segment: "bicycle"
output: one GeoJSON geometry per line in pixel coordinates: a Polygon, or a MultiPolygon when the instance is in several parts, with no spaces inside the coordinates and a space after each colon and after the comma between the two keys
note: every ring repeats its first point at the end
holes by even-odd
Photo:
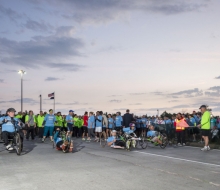
{"type": "MultiPolygon", "coordinates": [[[[159,144],[158,142],[153,142],[151,138],[147,138],[147,142],[151,142],[150,143],[154,144],[154,146],[160,146],[161,149],[165,149],[168,143],[167,135],[165,133],[163,134],[159,132],[158,137],[157,135],[158,139],[163,143],[159,144]]],[[[148,147],[148,143],[147,144],[148,147]]]]}
{"type": "MultiPolygon", "coordinates": [[[[19,120],[17,121],[11,121],[14,127],[15,132],[14,132],[12,137],[11,135],[8,139],[12,146],[16,151],[16,153],[19,157],[20,156],[23,149],[23,143],[21,139],[21,137],[19,133],[19,130],[25,125],[19,120]],[[18,125],[20,122],[20,126],[18,125]]],[[[0,128],[0,130],[1,138],[2,140],[2,128],[0,128]]]]}
{"type": "MultiPolygon", "coordinates": [[[[59,133],[64,143],[66,143],[66,147],[63,151],[62,149],[63,153],[68,153],[70,148],[70,146],[72,142],[71,138],[69,135],[67,138],[66,133],[65,131],[59,131],[59,133]]],[[[52,144],[53,150],[56,146],[56,142],[54,140],[52,144]]]]}

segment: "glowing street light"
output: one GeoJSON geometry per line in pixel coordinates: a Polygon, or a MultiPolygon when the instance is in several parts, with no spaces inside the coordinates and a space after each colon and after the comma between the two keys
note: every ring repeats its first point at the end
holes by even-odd
{"type": "Polygon", "coordinates": [[[19,70],[18,73],[19,74],[21,75],[21,112],[23,112],[23,75],[27,73],[23,70],[19,70]]]}

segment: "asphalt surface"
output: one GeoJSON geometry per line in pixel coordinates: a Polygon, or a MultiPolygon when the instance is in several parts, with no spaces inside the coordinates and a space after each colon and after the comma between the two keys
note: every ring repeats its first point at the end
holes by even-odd
{"type": "Polygon", "coordinates": [[[24,142],[24,150],[21,156],[17,156],[15,152],[9,152],[5,150],[2,143],[0,143],[0,189],[9,190],[25,189],[39,190],[56,190],[61,189],[65,190],[69,189],[84,190],[143,190],[147,189],[156,190],[160,189],[167,190],[175,189],[176,190],[187,190],[185,189],[196,190],[200,189],[209,190],[220,190],[220,151],[216,150],[212,150],[208,152],[202,152],[199,148],[189,147],[179,147],[181,148],[168,147],[163,150],[158,147],[151,146],[146,149],[135,149],[129,152],[124,150],[112,149],[108,147],[103,148],[99,146],[99,143],[91,142],[83,142],[79,139],[73,139],[78,151],[73,153],[63,153],[52,148],[52,143],[47,140],[44,144],[37,140],[24,142]]]}

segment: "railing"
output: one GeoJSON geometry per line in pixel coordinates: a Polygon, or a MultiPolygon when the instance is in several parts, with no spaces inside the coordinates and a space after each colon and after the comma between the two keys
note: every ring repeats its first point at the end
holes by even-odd
{"type": "MultiPolygon", "coordinates": [[[[173,124],[152,124],[155,128],[156,131],[162,132],[166,134],[168,138],[168,140],[175,143],[176,139],[176,130],[173,124]]],[[[185,128],[184,133],[186,142],[199,142],[203,141],[202,137],[201,136],[200,130],[198,127],[194,126],[190,126],[190,127],[185,128]]],[[[218,129],[218,131],[215,135],[212,130],[209,139],[210,139],[210,143],[216,144],[220,145],[220,129],[218,129]]]]}

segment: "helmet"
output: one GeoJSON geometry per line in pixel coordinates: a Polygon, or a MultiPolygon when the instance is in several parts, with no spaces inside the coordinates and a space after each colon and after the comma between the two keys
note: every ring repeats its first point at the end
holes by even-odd
{"type": "Polygon", "coordinates": [[[9,108],[6,113],[11,112],[15,112],[17,111],[13,108],[9,108]]]}

